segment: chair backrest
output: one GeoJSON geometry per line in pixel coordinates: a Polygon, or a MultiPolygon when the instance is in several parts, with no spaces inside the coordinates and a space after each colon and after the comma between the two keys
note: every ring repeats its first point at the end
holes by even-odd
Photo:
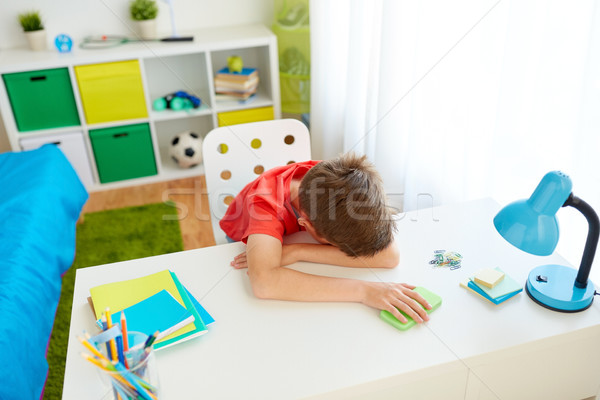
{"type": "Polygon", "coordinates": [[[220,127],[209,132],[203,142],[203,157],[213,232],[215,240],[217,244],[227,243],[226,235],[220,228],[219,223],[233,198],[243,189],[245,185],[257,178],[262,172],[277,166],[285,165],[290,163],[310,160],[311,156],[309,132],[305,125],[298,120],[290,119],[281,119],[220,127]]]}

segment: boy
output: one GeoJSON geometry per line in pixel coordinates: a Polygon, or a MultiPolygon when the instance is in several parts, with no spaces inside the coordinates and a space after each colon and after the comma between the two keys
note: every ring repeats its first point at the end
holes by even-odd
{"type": "Polygon", "coordinates": [[[407,321],[397,308],[409,315],[418,323],[428,320],[427,314],[418,303],[430,309],[430,305],[407,284],[371,282],[307,274],[283,267],[298,261],[324,263],[349,267],[392,268],[399,263],[399,254],[393,238],[394,224],[386,200],[381,179],[374,167],[364,157],[347,154],[328,161],[307,161],[274,168],[265,172],[241,191],[230,205],[219,225],[230,239],[247,243],[246,251],[235,257],[231,264],[235,268],[247,268],[254,294],[259,298],[304,301],[344,301],[359,302],[380,310],[387,310],[403,322],[407,321]],[[305,229],[319,244],[295,244],[283,245],[283,236],[305,229]]]}

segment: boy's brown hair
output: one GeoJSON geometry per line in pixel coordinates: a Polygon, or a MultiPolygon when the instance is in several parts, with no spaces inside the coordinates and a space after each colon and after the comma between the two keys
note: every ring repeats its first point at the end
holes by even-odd
{"type": "Polygon", "coordinates": [[[331,160],[322,161],[310,169],[303,178],[300,184],[299,195],[300,207],[307,216],[319,235],[351,257],[372,256],[384,249],[392,242],[395,226],[390,208],[386,205],[386,198],[381,177],[373,165],[365,157],[349,153],[331,160]]]}

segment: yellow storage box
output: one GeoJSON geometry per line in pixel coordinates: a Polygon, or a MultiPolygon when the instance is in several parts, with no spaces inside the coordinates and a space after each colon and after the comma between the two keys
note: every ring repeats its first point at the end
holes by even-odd
{"type": "Polygon", "coordinates": [[[75,67],[78,84],[85,115],[88,124],[116,121],[140,118],[144,118],[148,116],[145,100],[139,64],[137,60],[79,66],[75,67]]]}
{"type": "Polygon", "coordinates": [[[245,123],[261,121],[274,119],[274,112],[273,107],[260,107],[262,108],[245,109],[245,110],[225,112],[218,113],[218,126],[224,126],[235,125],[245,123]]]}

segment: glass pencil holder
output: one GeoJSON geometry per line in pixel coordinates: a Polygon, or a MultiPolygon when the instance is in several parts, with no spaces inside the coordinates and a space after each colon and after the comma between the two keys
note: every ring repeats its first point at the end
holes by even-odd
{"type": "MultiPolygon", "coordinates": [[[[148,335],[138,332],[128,332],[129,351],[124,351],[119,361],[119,357],[108,366],[104,361],[97,370],[103,385],[102,400],[124,400],[133,399],[156,400],[160,398],[159,382],[155,356],[153,346],[144,348],[148,335]]],[[[110,360],[113,354],[109,354],[110,342],[98,345],[98,350],[110,360]]]]}

